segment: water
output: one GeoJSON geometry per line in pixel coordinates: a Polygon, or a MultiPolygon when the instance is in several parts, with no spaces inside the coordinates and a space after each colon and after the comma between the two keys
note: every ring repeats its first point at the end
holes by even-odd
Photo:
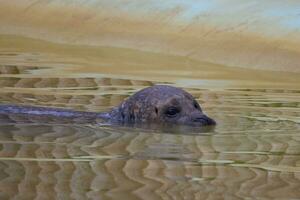
{"type": "Polygon", "coordinates": [[[294,74],[245,70],[197,62],[183,58],[122,49],[78,47],[50,44],[46,42],[27,39],[2,36],[0,51],[0,102],[4,103],[72,108],[77,110],[106,111],[117,105],[125,98],[142,88],[159,83],[182,87],[194,95],[208,115],[215,119],[218,124],[214,130],[204,133],[198,133],[180,130],[173,132],[137,128],[71,124],[34,120],[25,124],[21,118],[0,115],[0,199],[173,199],[300,199],[300,99],[299,74],[294,74]]]}

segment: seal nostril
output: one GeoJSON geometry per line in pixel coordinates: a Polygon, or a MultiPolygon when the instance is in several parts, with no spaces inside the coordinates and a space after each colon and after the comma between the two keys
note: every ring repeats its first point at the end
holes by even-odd
{"type": "Polygon", "coordinates": [[[208,125],[216,125],[216,124],[215,120],[211,119],[212,118],[207,118],[208,120],[208,125]]]}

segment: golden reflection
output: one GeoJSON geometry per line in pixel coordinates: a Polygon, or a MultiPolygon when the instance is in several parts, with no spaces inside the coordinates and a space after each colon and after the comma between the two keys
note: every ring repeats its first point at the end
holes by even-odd
{"type": "Polygon", "coordinates": [[[123,129],[104,128],[98,127],[91,128],[79,126],[41,124],[37,125],[21,124],[1,124],[1,148],[0,155],[1,179],[0,184],[3,198],[17,198],[21,197],[32,198],[69,198],[73,197],[98,199],[103,198],[117,199],[121,197],[125,199],[162,199],[175,197],[180,198],[220,198],[226,196],[233,198],[240,196],[251,198],[255,197],[266,198],[297,198],[300,193],[296,188],[300,187],[298,158],[300,151],[297,133],[284,137],[279,134],[255,135],[221,135],[179,135],[143,132],[132,130],[128,132],[123,129]],[[242,152],[251,150],[251,154],[242,152]],[[270,153],[261,155],[262,151],[270,153]]]}

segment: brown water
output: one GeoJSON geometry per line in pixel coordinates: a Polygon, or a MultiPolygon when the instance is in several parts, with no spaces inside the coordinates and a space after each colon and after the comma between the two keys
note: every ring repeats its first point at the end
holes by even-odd
{"type": "Polygon", "coordinates": [[[71,125],[60,123],[22,123],[16,118],[0,123],[0,199],[174,199],[300,199],[300,74],[294,73],[257,71],[222,66],[191,60],[186,58],[118,48],[59,45],[42,41],[6,36],[0,36],[0,103],[65,107],[78,110],[101,111],[108,110],[139,89],[159,83],[181,87],[193,94],[200,103],[207,114],[215,119],[218,124],[214,131],[199,134],[181,131],[176,133],[120,127],[85,125],[71,125]]]}

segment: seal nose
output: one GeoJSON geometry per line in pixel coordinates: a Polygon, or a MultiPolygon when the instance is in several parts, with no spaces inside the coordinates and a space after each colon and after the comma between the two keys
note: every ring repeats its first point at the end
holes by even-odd
{"type": "Polygon", "coordinates": [[[203,114],[199,115],[200,114],[192,116],[192,121],[196,123],[200,123],[202,125],[216,125],[216,122],[214,120],[203,114]]]}

